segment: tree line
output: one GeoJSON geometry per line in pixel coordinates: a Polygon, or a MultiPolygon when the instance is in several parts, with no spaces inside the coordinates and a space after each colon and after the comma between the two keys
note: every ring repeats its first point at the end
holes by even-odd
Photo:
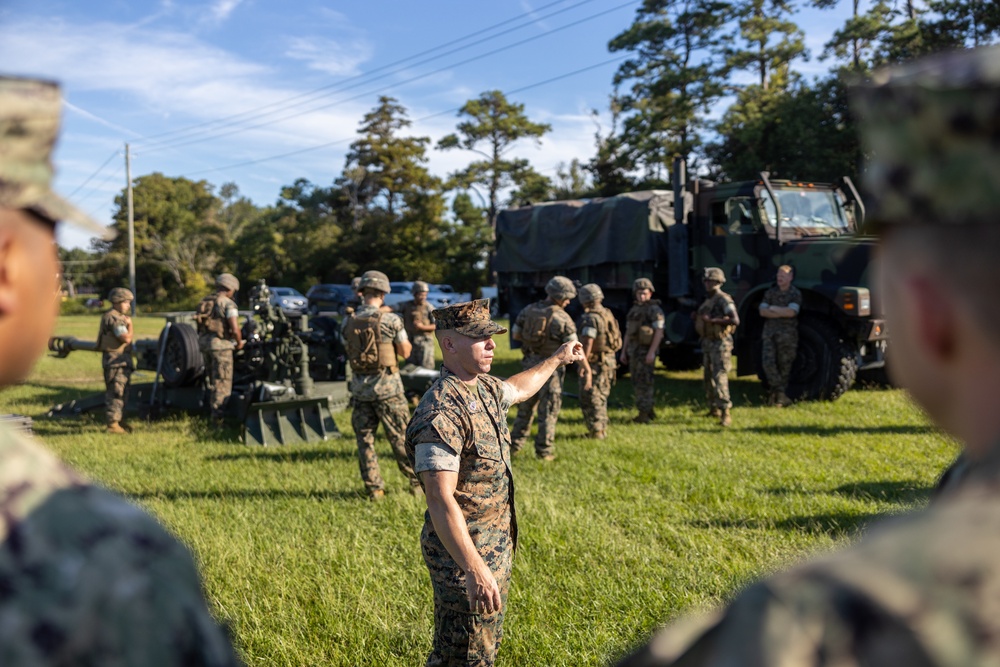
{"type": "MultiPolygon", "coordinates": [[[[497,213],[504,207],[549,200],[613,195],[628,191],[667,187],[673,156],[685,156],[695,171],[717,180],[752,179],[763,169],[780,178],[832,182],[844,175],[856,177],[864,163],[846,98],[847,84],[879,67],[940,50],[990,44],[1000,38],[1000,4],[992,0],[872,0],[865,6],[855,0],[643,0],[631,25],[611,40],[608,50],[627,54],[614,76],[609,102],[610,127],[597,127],[592,159],[561,164],[554,179],[543,175],[516,154],[517,146],[541,140],[551,127],[528,119],[523,106],[491,90],[461,107],[456,131],[433,144],[429,137],[410,136],[407,109],[387,95],[363,117],[340,174],[327,186],[300,179],[282,189],[274,205],[260,207],[241,195],[236,183],[214,184],[154,173],[138,177],[133,183],[137,278],[140,303],[156,307],[188,307],[209,289],[212,274],[229,270],[248,284],[264,277],[271,284],[305,288],[317,282],[346,283],[368,267],[378,267],[393,278],[450,283],[463,292],[489,284],[489,261],[497,213]],[[831,9],[847,1],[853,12],[819,54],[807,53],[804,32],[793,19],[801,8],[831,9]],[[477,157],[464,168],[442,177],[427,168],[429,150],[467,150],[477,157]],[[814,56],[831,63],[828,73],[809,81],[794,71],[795,63],[814,56]]],[[[127,275],[127,210],[124,190],[116,199],[113,227],[120,233],[114,241],[95,241],[91,251],[63,251],[64,257],[89,268],[75,282],[90,281],[103,294],[127,275]]]]}

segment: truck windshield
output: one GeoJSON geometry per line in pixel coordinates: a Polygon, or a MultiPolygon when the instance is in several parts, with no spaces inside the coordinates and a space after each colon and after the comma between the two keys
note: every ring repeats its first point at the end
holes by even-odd
{"type": "MultiPolygon", "coordinates": [[[[799,189],[789,190],[777,188],[776,193],[781,206],[782,219],[781,223],[782,231],[800,236],[829,235],[837,235],[852,232],[850,223],[843,210],[834,191],[826,190],[799,189]]],[[[773,227],[776,223],[775,207],[769,195],[765,192],[762,196],[769,224],[773,227]]]]}

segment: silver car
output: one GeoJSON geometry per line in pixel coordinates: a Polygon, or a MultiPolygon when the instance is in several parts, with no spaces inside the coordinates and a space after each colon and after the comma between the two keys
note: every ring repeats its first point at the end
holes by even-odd
{"type": "Polygon", "coordinates": [[[288,287],[269,287],[270,296],[269,300],[272,305],[278,307],[287,316],[299,316],[308,314],[308,302],[305,296],[301,294],[298,290],[288,287]]]}

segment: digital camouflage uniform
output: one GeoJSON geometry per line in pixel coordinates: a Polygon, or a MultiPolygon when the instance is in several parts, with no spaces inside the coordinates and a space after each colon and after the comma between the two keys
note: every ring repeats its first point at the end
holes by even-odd
{"type": "Polygon", "coordinates": [[[636,408],[641,416],[654,417],[654,381],[655,359],[653,364],[646,364],[645,359],[650,347],[654,329],[662,329],[666,318],[658,300],[651,299],[643,304],[633,304],[627,315],[627,325],[624,344],[628,355],[629,371],[634,392],[636,408]]]}
{"type": "Polygon", "coordinates": [[[222,666],[239,665],[225,632],[217,625],[206,607],[194,562],[185,548],[145,512],[109,491],[90,484],[30,438],[0,428],[0,665],[7,667],[51,667],[75,665],[222,666]]]}
{"type": "MultiPolygon", "coordinates": [[[[728,376],[731,369],[731,358],[733,345],[732,326],[709,324],[705,323],[701,342],[703,352],[704,380],[707,400],[709,407],[727,411],[732,406],[729,389],[728,376]]],[[[707,313],[712,319],[735,315],[736,310],[732,297],[720,290],[717,294],[706,299],[696,313],[699,318],[707,313]]]]}
{"type": "MultiPolygon", "coordinates": [[[[391,348],[392,343],[407,340],[401,317],[392,313],[382,313],[379,320],[379,343],[388,346],[382,367],[377,372],[360,372],[354,369],[349,386],[353,406],[352,423],[357,442],[360,474],[368,492],[384,491],[385,487],[374,446],[375,436],[378,426],[382,424],[399,468],[412,487],[418,487],[419,483],[407,458],[404,443],[406,426],[410,416],[404,388],[397,368],[395,350],[391,348]]],[[[352,321],[374,317],[380,313],[377,306],[362,305],[346,320],[342,329],[345,333],[352,327],[352,321]]],[[[348,354],[353,368],[357,369],[359,359],[348,354]]]]}
{"type": "Polygon", "coordinates": [[[592,384],[590,390],[580,389],[580,404],[585,422],[591,434],[606,433],[608,425],[607,400],[616,379],[617,367],[616,354],[621,346],[622,338],[618,324],[612,312],[602,305],[592,305],[579,317],[578,328],[581,338],[594,338],[591,354],[588,360],[592,374],[592,384]],[[618,343],[615,347],[610,344],[610,339],[618,343]]]}
{"type": "Polygon", "coordinates": [[[406,432],[406,449],[410,464],[416,466],[415,453],[418,445],[438,445],[460,456],[456,497],[476,549],[496,579],[502,598],[501,610],[490,614],[475,613],[469,606],[465,575],[436,534],[429,510],[426,514],[420,540],[423,555],[429,570],[434,594],[434,635],[432,651],[426,663],[428,667],[447,666],[491,667],[502,639],[502,628],[517,537],[517,525],[514,507],[514,485],[510,459],[510,435],[505,418],[511,403],[511,388],[502,380],[485,374],[478,376],[475,388],[468,387],[446,368],[442,368],[441,376],[425,394],[415,412],[406,432]]]}
{"type": "Polygon", "coordinates": [[[129,317],[113,308],[103,314],[99,327],[97,340],[98,346],[102,351],[102,365],[106,388],[105,403],[106,424],[121,423],[128,394],[128,387],[133,370],[132,347],[131,343],[121,343],[119,337],[128,332],[129,317]]]}
{"type": "Polygon", "coordinates": [[[199,331],[199,345],[204,357],[209,381],[209,405],[213,420],[219,421],[226,415],[227,403],[232,393],[234,362],[235,336],[229,329],[229,317],[238,317],[238,308],[234,301],[221,292],[206,298],[215,298],[215,304],[211,317],[222,321],[224,336],[220,337],[210,332],[199,331]]]}
{"type": "Polygon", "coordinates": [[[412,345],[412,352],[406,362],[430,369],[435,369],[434,356],[434,344],[435,336],[432,332],[418,331],[414,326],[414,321],[425,325],[434,323],[431,317],[434,307],[426,301],[418,306],[414,300],[401,302],[399,312],[403,319],[405,329],[412,345]]]}
{"type": "MultiPolygon", "coordinates": [[[[762,334],[761,363],[771,394],[784,393],[787,388],[792,366],[797,353],[798,341],[798,316],[791,318],[765,318],[762,334]]],[[[785,308],[794,305],[800,308],[802,303],[802,295],[797,287],[791,284],[786,292],[775,286],[771,287],[765,294],[761,306],[765,305],[785,308]]]]}
{"type": "MultiPolygon", "coordinates": [[[[555,429],[562,403],[562,391],[566,367],[561,366],[555,370],[538,393],[518,405],[517,413],[511,429],[512,453],[520,451],[527,440],[537,409],[539,425],[534,444],[537,457],[553,456],[555,429]]],[[[515,325],[523,338],[528,327],[541,325],[538,335],[538,342],[529,345],[527,337],[522,339],[522,369],[526,370],[532,368],[552,355],[563,343],[577,340],[577,331],[571,317],[560,307],[549,298],[528,306],[519,313],[515,325]]]]}

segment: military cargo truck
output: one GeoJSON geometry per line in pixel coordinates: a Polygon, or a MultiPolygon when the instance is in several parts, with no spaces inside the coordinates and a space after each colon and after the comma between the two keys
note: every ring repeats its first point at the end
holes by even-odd
{"type": "Polygon", "coordinates": [[[860,370],[878,373],[884,365],[887,335],[872,284],[874,238],[861,233],[865,209],[852,182],[846,176],[840,185],[771,179],[766,171],[753,181],[722,183],[685,178],[683,162],[674,165],[674,191],[645,191],[589,200],[553,202],[505,210],[498,217],[495,265],[501,310],[515,315],[527,304],[544,297],[544,285],[553,275],[563,275],[582,284],[593,282],[602,286],[606,303],[623,323],[630,304],[632,280],[641,277],[651,278],[668,319],[660,359],[668,369],[683,370],[700,366],[701,354],[691,315],[705,296],[701,276],[705,266],[720,266],[728,277],[723,289],[735,298],[742,323],[733,339],[738,375],[763,374],[760,368],[760,344],[763,321],[758,311],[764,292],[773,284],[777,267],[787,263],[795,269],[795,284],[804,294],[799,319],[800,343],[787,394],[796,399],[836,399],[852,386],[860,370]]]}

